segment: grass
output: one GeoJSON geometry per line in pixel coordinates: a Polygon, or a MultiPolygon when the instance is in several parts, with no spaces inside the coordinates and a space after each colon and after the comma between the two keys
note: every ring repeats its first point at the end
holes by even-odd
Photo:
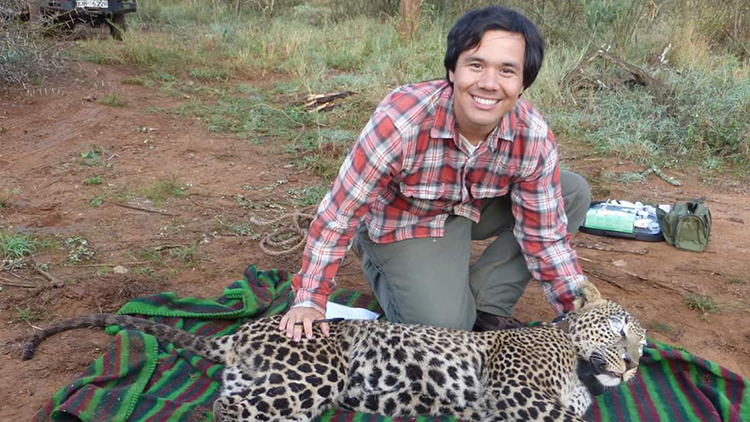
{"type": "Polygon", "coordinates": [[[130,252],[130,253],[136,261],[147,261],[153,264],[158,265],[163,265],[163,257],[161,252],[153,248],[140,247],[135,250],[130,252]]]}
{"type": "Polygon", "coordinates": [[[271,104],[264,94],[256,90],[248,91],[240,84],[228,89],[218,88],[198,93],[197,98],[191,97],[196,93],[190,91],[190,85],[170,84],[169,88],[174,91],[175,96],[182,97],[189,96],[190,100],[180,104],[167,112],[178,117],[195,117],[202,121],[210,132],[225,132],[257,136],[263,134],[281,138],[292,139],[298,136],[297,131],[313,123],[310,117],[299,106],[271,104]]]}
{"type": "Polygon", "coordinates": [[[742,278],[734,277],[736,278],[732,278],[727,281],[728,284],[737,285],[744,285],[748,284],[748,281],[742,278]]]}
{"type": "Polygon", "coordinates": [[[142,269],[148,268],[149,276],[155,272],[154,267],[163,267],[165,264],[165,255],[171,258],[177,259],[191,265],[193,264],[197,255],[196,244],[194,243],[189,245],[184,245],[152,248],[148,247],[140,247],[128,252],[133,260],[140,262],[148,262],[149,265],[141,266],[142,269]]]}
{"type": "Polygon", "coordinates": [[[224,69],[202,68],[194,68],[189,71],[189,76],[196,79],[208,81],[215,80],[224,80],[228,79],[230,75],[228,70],[224,69]]]}
{"type": "Polygon", "coordinates": [[[39,309],[35,307],[29,306],[25,308],[21,308],[17,306],[15,308],[16,314],[10,319],[11,323],[29,322],[33,322],[42,320],[46,318],[47,312],[43,309],[39,309]]]}
{"type": "Polygon", "coordinates": [[[178,259],[184,262],[189,265],[191,265],[194,263],[196,256],[196,244],[194,243],[190,245],[183,245],[177,248],[169,249],[168,254],[170,256],[178,259]]]}
{"type": "Polygon", "coordinates": [[[143,191],[144,196],[155,204],[159,205],[170,198],[183,198],[188,196],[188,187],[180,183],[174,178],[163,178],[156,181],[144,190],[143,191]]]}
{"type": "Polygon", "coordinates": [[[154,269],[149,266],[135,266],[137,267],[133,268],[133,273],[136,274],[141,275],[145,275],[152,278],[156,278],[157,273],[154,269]]]}
{"type": "Polygon", "coordinates": [[[292,189],[287,192],[288,196],[291,198],[294,205],[301,208],[316,205],[320,203],[328,190],[328,187],[323,185],[317,185],[299,189],[292,189]]]}
{"type": "Polygon", "coordinates": [[[99,103],[111,107],[124,107],[128,106],[128,102],[120,93],[114,92],[109,92],[103,99],[99,100],[99,103]]]}
{"type": "Polygon", "coordinates": [[[107,194],[101,194],[103,195],[98,195],[90,199],[88,203],[89,206],[95,208],[102,206],[105,200],[108,196],[107,194]]]}
{"type": "Polygon", "coordinates": [[[104,149],[93,144],[88,144],[84,146],[84,147],[80,157],[80,160],[83,165],[90,166],[105,166],[106,164],[103,157],[106,153],[104,149]]]}
{"type": "Polygon", "coordinates": [[[306,169],[311,170],[313,174],[327,181],[332,181],[336,176],[343,161],[343,157],[337,158],[331,158],[319,155],[314,155],[312,156],[303,156],[301,160],[301,166],[306,169]]]}
{"type": "Polygon", "coordinates": [[[229,224],[225,226],[228,231],[242,237],[247,237],[251,240],[260,240],[262,236],[255,231],[255,225],[248,223],[246,224],[229,224]]]}
{"type": "Polygon", "coordinates": [[[667,335],[671,335],[676,330],[672,326],[666,323],[656,322],[651,322],[647,324],[647,330],[655,332],[659,332],[667,335]]]}
{"type": "MultiPolygon", "coordinates": [[[[284,142],[304,165],[326,180],[332,178],[340,159],[320,153],[341,143],[346,150],[383,96],[398,85],[442,77],[446,33],[459,14],[489,2],[424,2],[422,24],[414,42],[401,42],[395,30],[397,10],[358,0],[324,7],[277,2],[273,12],[246,7],[238,17],[228,4],[154,0],[141,7],[132,24],[158,25],[160,32],[130,32],[123,43],[106,40],[83,40],[77,46],[79,56],[94,62],[134,66],[142,70],[138,77],[124,79],[122,83],[156,87],[181,101],[174,107],[161,110],[174,116],[199,118],[210,131],[273,142],[284,142]],[[340,101],[331,112],[311,115],[291,100],[310,94],[350,90],[356,94],[340,101]],[[307,142],[319,148],[312,155],[307,142]],[[257,81],[275,80],[269,87],[257,81]]],[[[541,8],[534,3],[511,0],[507,5],[520,9],[540,25],[550,43],[544,65],[535,85],[523,95],[542,111],[559,139],[582,141],[598,153],[668,168],[691,162],[709,174],[734,166],[747,175],[750,163],[750,63],[739,55],[737,45],[728,45],[719,25],[750,13],[701,0],[662,11],[650,19],[633,19],[645,6],[645,0],[630,2],[585,2],[564,10],[554,1],[541,8]],[[614,65],[596,62],[583,69],[590,80],[605,80],[607,88],[573,88],[561,86],[560,81],[595,46],[611,42],[614,54],[660,78],[667,88],[659,94],[629,82],[630,75],[614,65]],[[653,60],[670,42],[673,47],[664,65],[652,70],[653,60]]],[[[735,35],[745,42],[750,41],[750,29],[735,35]]],[[[623,183],[639,183],[639,176],[624,176],[623,183]]]]}
{"type": "Polygon", "coordinates": [[[93,177],[89,177],[84,180],[83,184],[87,186],[97,185],[101,185],[102,184],[102,180],[101,176],[91,176],[93,177]]]}
{"type": "Polygon", "coordinates": [[[3,261],[16,261],[34,253],[37,249],[38,242],[26,235],[22,234],[7,234],[0,232],[0,251],[2,254],[3,261]]]}
{"type": "Polygon", "coordinates": [[[12,189],[4,189],[0,194],[0,208],[4,208],[8,207],[10,200],[13,196],[18,196],[21,192],[20,188],[14,188],[12,189]]]}
{"type": "Polygon", "coordinates": [[[635,172],[626,172],[622,173],[604,173],[603,175],[606,179],[619,182],[628,185],[636,183],[643,183],[646,181],[646,177],[643,173],[635,172]]]}
{"type": "Polygon", "coordinates": [[[717,312],[720,308],[710,296],[697,294],[689,294],[685,299],[685,303],[690,309],[699,311],[705,314],[717,312]]]}
{"type": "Polygon", "coordinates": [[[125,85],[131,85],[147,87],[151,87],[153,84],[150,80],[140,77],[131,77],[127,78],[124,78],[119,82],[125,85]]]}

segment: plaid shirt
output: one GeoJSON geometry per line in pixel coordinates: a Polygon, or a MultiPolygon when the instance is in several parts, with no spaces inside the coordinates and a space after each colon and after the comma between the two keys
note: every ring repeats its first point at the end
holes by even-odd
{"type": "Polygon", "coordinates": [[[553,136],[542,117],[525,100],[520,100],[472,155],[468,155],[458,136],[453,109],[453,89],[444,79],[398,88],[386,97],[377,108],[344,162],[333,186],[319,206],[316,218],[311,224],[300,272],[293,277],[295,296],[293,307],[308,306],[324,312],[328,296],[335,284],[334,277],[351,243],[357,227],[363,218],[374,243],[385,244],[411,238],[443,237],[446,218],[450,215],[464,216],[475,223],[480,219],[480,200],[510,194],[513,214],[517,218],[514,231],[533,277],[541,282],[545,295],[559,314],[571,310],[576,284],[585,280],[570,244],[560,187],[557,149],[553,136]]]}

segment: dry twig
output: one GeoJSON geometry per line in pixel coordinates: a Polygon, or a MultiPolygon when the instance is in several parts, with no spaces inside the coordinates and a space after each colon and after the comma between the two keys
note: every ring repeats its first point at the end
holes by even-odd
{"type": "Polygon", "coordinates": [[[25,288],[33,288],[40,287],[36,284],[31,282],[26,282],[20,281],[22,282],[15,281],[2,277],[0,277],[0,284],[4,285],[5,286],[25,288]]]}
{"type": "MultiPolygon", "coordinates": [[[[583,69],[588,65],[598,58],[602,58],[613,63],[617,66],[623,69],[632,75],[636,82],[659,93],[663,92],[665,87],[661,81],[651,76],[644,70],[617,57],[603,49],[599,48],[586,55],[574,68],[565,75],[561,81],[561,86],[565,87],[571,84],[575,78],[582,78],[583,69]]],[[[606,84],[599,80],[592,81],[602,87],[607,88],[606,84]]]]}
{"type": "Polygon", "coordinates": [[[596,270],[583,268],[583,271],[588,274],[595,276],[596,278],[621,290],[628,293],[638,293],[636,290],[625,287],[622,283],[618,282],[615,278],[603,273],[596,270]]]}
{"type": "Polygon", "coordinates": [[[119,203],[116,203],[112,202],[112,204],[120,207],[139,211],[156,214],[171,217],[177,217],[177,215],[168,213],[162,211],[154,210],[138,207],[128,205],[119,203]]]}
{"type": "Polygon", "coordinates": [[[31,260],[31,266],[34,270],[36,272],[41,275],[49,281],[53,287],[59,288],[64,286],[65,284],[64,282],[53,276],[49,273],[41,269],[39,265],[35,261],[31,260]]]}
{"type": "Polygon", "coordinates": [[[599,243],[589,242],[575,242],[572,244],[576,247],[601,251],[610,252],[626,253],[638,255],[644,255],[648,254],[648,249],[642,249],[633,251],[629,250],[622,249],[618,249],[611,246],[599,243]]]}
{"type": "Polygon", "coordinates": [[[307,108],[309,112],[320,112],[329,110],[334,107],[334,100],[346,97],[354,93],[350,91],[342,91],[340,92],[336,92],[325,94],[308,95],[303,101],[305,108],[307,108]]]}

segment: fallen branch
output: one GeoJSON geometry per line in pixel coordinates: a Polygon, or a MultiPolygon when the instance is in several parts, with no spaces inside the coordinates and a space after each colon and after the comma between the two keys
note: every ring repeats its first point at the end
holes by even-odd
{"type": "Polygon", "coordinates": [[[325,94],[308,95],[303,101],[304,106],[308,109],[308,112],[321,112],[329,110],[334,107],[334,100],[344,98],[353,94],[355,94],[351,91],[344,91],[340,92],[337,92],[325,94]]]}
{"type": "Polygon", "coordinates": [[[325,94],[316,94],[307,96],[303,101],[306,107],[310,107],[316,104],[328,102],[337,99],[344,98],[354,93],[350,91],[343,91],[341,92],[337,92],[325,94]]]}
{"type": "Polygon", "coordinates": [[[64,286],[65,284],[64,282],[51,275],[51,274],[41,269],[36,262],[32,260],[31,263],[32,268],[39,274],[41,275],[49,281],[53,287],[59,288],[64,286]]]}
{"type": "Polygon", "coordinates": [[[628,275],[638,279],[642,281],[649,281],[650,283],[650,279],[646,278],[631,272],[624,270],[620,270],[623,272],[628,275]]]}
{"type": "Polygon", "coordinates": [[[620,283],[614,281],[614,278],[609,275],[601,273],[601,272],[584,268],[583,272],[595,276],[596,278],[621,290],[625,292],[634,294],[638,293],[638,291],[625,287],[620,283]]]}
{"type": "Polygon", "coordinates": [[[150,213],[166,216],[173,217],[177,217],[177,215],[164,212],[160,211],[154,210],[138,207],[117,203],[112,202],[112,204],[120,207],[134,210],[139,211],[150,213]]]}
{"type": "Polygon", "coordinates": [[[0,284],[6,286],[14,287],[27,288],[34,288],[39,287],[37,284],[29,282],[18,282],[2,277],[0,277],[0,284]]]}
{"type": "Polygon", "coordinates": [[[648,253],[648,249],[642,249],[633,251],[629,250],[622,249],[618,249],[611,246],[599,243],[587,242],[575,242],[572,244],[576,247],[579,247],[587,249],[609,252],[628,253],[638,255],[645,255],[648,253]]]}
{"type": "MultiPolygon", "coordinates": [[[[561,81],[561,86],[565,87],[571,83],[576,75],[580,74],[584,68],[598,58],[602,58],[611,62],[631,74],[639,84],[649,88],[659,93],[665,89],[663,82],[649,75],[646,71],[615,56],[600,48],[593,51],[586,56],[570,71],[565,75],[561,81]]],[[[603,82],[598,81],[600,85],[603,82]]]]}

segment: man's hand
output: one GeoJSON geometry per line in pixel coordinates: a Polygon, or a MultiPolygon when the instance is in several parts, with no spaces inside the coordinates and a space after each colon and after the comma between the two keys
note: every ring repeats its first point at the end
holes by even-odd
{"type": "MultiPolygon", "coordinates": [[[[288,338],[293,338],[294,341],[300,341],[303,330],[307,339],[313,338],[313,321],[325,319],[325,315],[314,308],[308,307],[298,307],[290,310],[282,317],[279,327],[280,331],[285,331],[288,338]]],[[[325,337],[329,337],[329,327],[328,323],[321,323],[320,326],[322,332],[325,337]]]]}

